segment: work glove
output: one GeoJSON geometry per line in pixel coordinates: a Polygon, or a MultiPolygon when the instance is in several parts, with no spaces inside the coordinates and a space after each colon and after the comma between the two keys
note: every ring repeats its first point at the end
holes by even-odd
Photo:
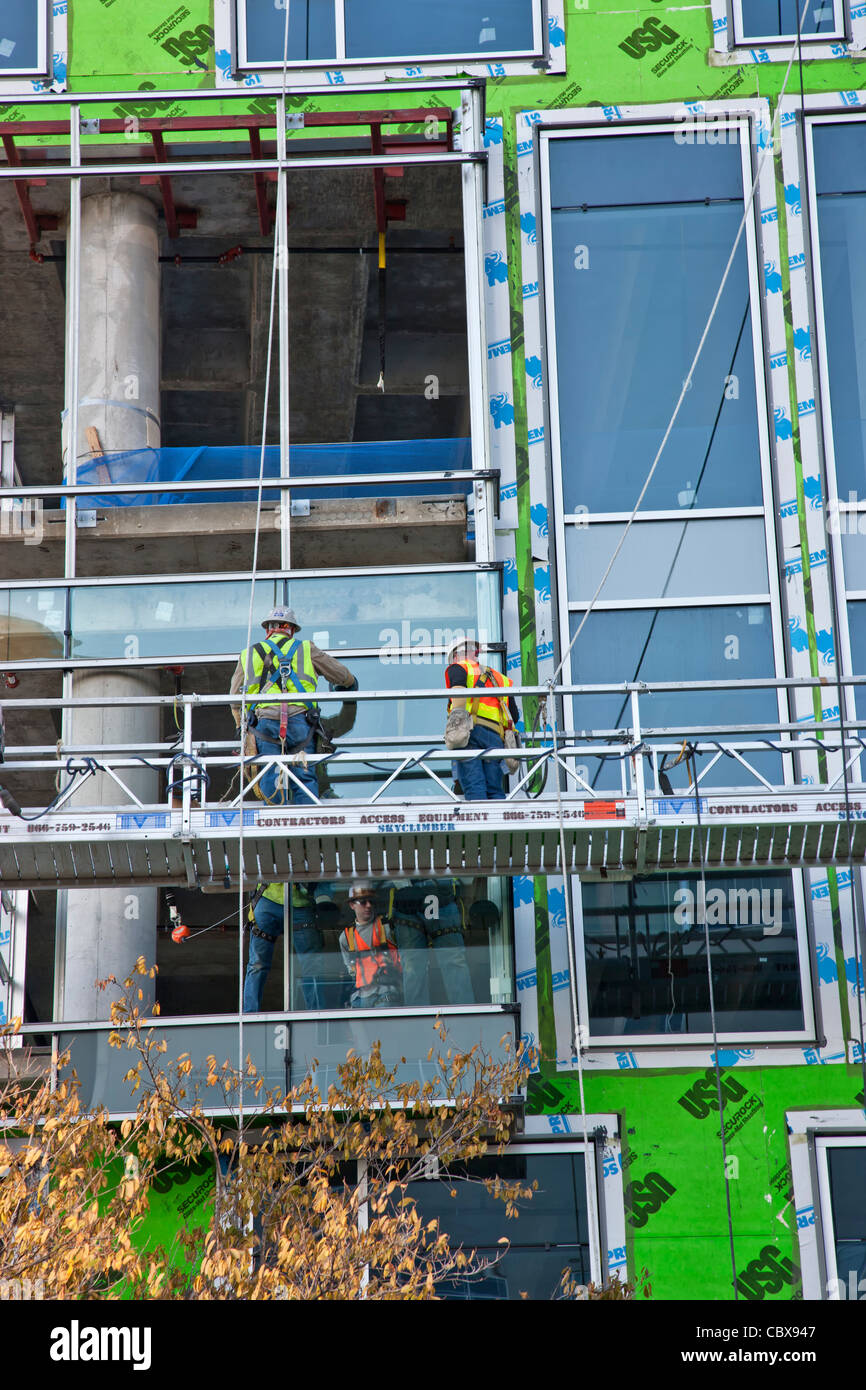
{"type": "Polygon", "coordinates": [[[342,688],[346,690],[354,692],[358,690],[359,686],[357,678],[355,677],[350,685],[342,688]]]}

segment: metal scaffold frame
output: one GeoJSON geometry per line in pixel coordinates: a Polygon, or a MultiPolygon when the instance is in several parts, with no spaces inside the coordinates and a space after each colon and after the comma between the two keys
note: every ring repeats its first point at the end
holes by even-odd
{"type": "MultiPolygon", "coordinates": [[[[61,787],[51,806],[0,815],[0,877],[9,888],[117,887],[129,884],[176,885],[220,891],[257,882],[432,874],[631,876],[678,867],[747,870],[820,866],[866,854],[866,789],[856,769],[866,747],[866,724],[766,724],[735,728],[646,728],[641,725],[640,700],[653,694],[707,688],[698,682],[675,686],[555,687],[554,698],[581,694],[628,693],[631,724],[619,730],[550,732],[543,728],[518,751],[515,784],[502,802],[462,801],[448,782],[463,761],[498,756],[469,749],[450,752],[437,740],[410,735],[396,743],[372,738],[340,740],[332,753],[245,758],[245,793],[208,801],[210,773],[238,768],[236,743],[193,738],[193,710],[240,702],[225,695],[134,696],[111,704],[174,706],[183,713],[179,738],[159,745],[8,747],[7,772],[53,774],[61,787]],[[300,762],[329,771],[375,769],[364,797],[313,797],[305,804],[262,804],[253,793],[270,769],[282,776],[285,800],[304,789],[297,775],[300,762]],[[127,775],[144,763],[166,776],[167,802],[147,805],[129,788],[127,775]],[[695,754],[697,772],[674,794],[663,768],[686,747],[695,754]],[[618,764],[620,788],[599,791],[583,771],[589,759],[618,764]],[[117,786],[116,803],[86,806],[86,786],[97,774],[117,786]],[[786,780],[773,783],[753,764],[756,750],[781,756],[786,780]],[[794,780],[794,767],[808,757],[824,770],[807,782],[794,780]],[[400,780],[422,778],[424,790],[400,797],[400,780]],[[727,765],[737,774],[724,785],[708,778],[727,765]],[[843,762],[854,798],[842,796],[843,762]]],[[[442,689],[352,693],[359,702],[449,698],[442,689]]],[[[39,708],[99,708],[109,701],[65,698],[29,702],[39,708]]],[[[815,681],[728,681],[734,688],[809,685],[815,681]]],[[[546,687],[514,687],[517,696],[550,695],[546,687]]],[[[338,691],[317,696],[325,704],[344,699],[338,691]]]]}

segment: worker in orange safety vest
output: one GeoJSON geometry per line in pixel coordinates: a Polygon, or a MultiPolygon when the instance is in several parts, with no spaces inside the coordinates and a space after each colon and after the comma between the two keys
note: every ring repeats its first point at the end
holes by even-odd
{"type": "MultiPolygon", "coordinates": [[[[453,643],[448,653],[445,681],[447,688],[461,688],[473,692],[471,698],[449,701],[448,712],[454,707],[467,708],[472,716],[473,727],[466,748],[486,750],[504,749],[504,732],[515,724],[520,714],[514,697],[491,693],[512,686],[512,680],[493,668],[480,665],[478,658],[480,650],[479,643],[472,638],[462,638],[453,643]]],[[[466,800],[491,799],[505,799],[502,760],[477,758],[472,760],[455,761],[452,765],[453,777],[461,783],[466,800]]]]}
{"type": "Polygon", "coordinates": [[[340,938],[340,949],[347,972],[354,981],[355,988],[350,997],[350,1006],[354,1008],[377,1007],[402,1004],[402,965],[389,922],[376,913],[376,894],[372,883],[364,881],[352,885],[348,898],[355,920],[354,926],[345,929],[340,938]]]}

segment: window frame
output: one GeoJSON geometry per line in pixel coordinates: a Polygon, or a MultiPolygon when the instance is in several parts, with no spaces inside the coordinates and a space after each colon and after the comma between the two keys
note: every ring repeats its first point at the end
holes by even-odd
{"type": "MultiPolygon", "coordinates": [[[[796,32],[778,35],[745,35],[743,23],[743,0],[730,0],[729,12],[735,44],[744,48],[756,48],[764,49],[794,42],[797,38],[796,32]]],[[[838,44],[846,41],[849,36],[849,18],[847,0],[830,0],[834,14],[834,28],[820,33],[808,34],[801,34],[800,40],[803,44],[810,43],[819,43],[838,44]]],[[[796,5],[800,5],[800,0],[795,0],[796,5]]]]}
{"type": "MultiPolygon", "coordinates": [[[[616,139],[619,134],[667,134],[692,130],[700,137],[703,118],[714,116],[714,129],[737,130],[741,157],[743,207],[754,177],[753,156],[757,111],[733,112],[723,103],[706,103],[693,123],[662,114],[638,120],[625,118],[600,123],[594,113],[570,113],[584,116],[580,123],[537,127],[537,186],[541,249],[539,269],[543,299],[542,324],[547,380],[548,483],[554,516],[552,568],[555,572],[560,651],[567,651],[571,640],[570,615],[587,610],[589,600],[570,600],[567,589],[565,523],[582,526],[626,521],[629,512],[566,513],[563,500],[562,455],[558,406],[559,392],[555,316],[555,287],[552,254],[552,217],[549,152],[551,140],[600,137],[616,139]]],[[[598,600],[593,609],[601,612],[645,608],[693,608],[734,605],[768,605],[770,616],[774,677],[784,677],[786,670],[772,469],[772,453],[769,429],[770,401],[765,365],[767,358],[762,287],[758,271],[760,247],[758,225],[760,201],[758,189],[745,229],[760,472],[763,507],[734,507],[724,512],[726,518],[763,516],[769,591],[759,595],[677,597],[673,599],[598,600]]],[[[718,508],[695,508],[676,515],[678,520],[698,521],[718,518],[718,508]]],[[[638,512],[634,526],[667,518],[668,511],[638,512]]],[[[789,716],[786,691],[777,689],[778,721],[783,724],[789,716]]],[[[570,651],[562,672],[563,683],[576,683],[570,651]]],[[[793,781],[792,756],[781,754],[785,783],[793,781]]],[[[575,726],[573,698],[562,700],[567,716],[575,726]]]]}
{"type": "MultiPolygon", "coordinates": [[[[808,921],[803,870],[791,870],[794,913],[797,930],[797,951],[803,1007],[804,1026],[802,1030],[717,1031],[717,1041],[720,1047],[738,1048],[773,1045],[784,1046],[804,1046],[817,1040],[819,1027],[818,1002],[812,974],[811,934],[808,921]]],[[[600,1034],[589,1032],[587,1045],[590,1053],[642,1048],[713,1048],[712,1032],[670,1034],[646,1032],[642,1033],[600,1034]]],[[[586,959],[586,946],[581,883],[572,883],[578,997],[580,1017],[586,1021],[589,1030],[590,1007],[586,959]]],[[[735,879],[736,873],[707,873],[708,890],[716,878],[735,879]]]]}
{"type": "Polygon", "coordinates": [[[785,1117],[790,1136],[790,1156],[793,1192],[792,1206],[795,1212],[802,1278],[804,1301],[841,1301],[835,1254],[835,1227],[830,1196],[827,1149],[849,1147],[866,1148],[866,1111],[852,1108],[821,1111],[787,1111],[785,1117]]]}
{"type": "MultiPolygon", "coordinates": [[[[768,37],[764,40],[742,38],[742,21],[735,22],[734,0],[711,0],[712,45],[709,53],[723,54],[728,62],[752,65],[787,61],[797,54],[796,35],[768,37]]],[[[833,0],[837,18],[838,37],[826,34],[803,35],[801,40],[811,60],[829,60],[852,57],[859,58],[866,43],[866,7],[861,0],[833,0]]]]}
{"type": "MultiPolygon", "coordinates": [[[[37,60],[34,66],[13,67],[0,69],[0,87],[6,87],[7,81],[21,82],[25,79],[43,77],[48,78],[52,77],[54,26],[53,22],[55,6],[51,0],[35,0],[37,8],[37,60]]],[[[29,80],[24,90],[30,90],[29,80]]]]}
{"type": "MultiPolygon", "coordinates": [[[[335,54],[332,58],[309,59],[290,59],[288,66],[291,71],[356,69],[382,64],[403,66],[417,64],[438,67],[444,64],[463,63],[497,64],[515,62],[528,63],[544,58],[547,46],[545,29],[546,7],[544,0],[528,0],[532,13],[533,45],[530,50],[506,50],[491,52],[448,52],[420,57],[412,54],[388,56],[352,58],[346,56],[346,41],[345,0],[332,0],[335,14],[335,54]]],[[[246,18],[247,0],[233,0],[232,11],[231,50],[238,75],[282,71],[282,57],[277,57],[270,61],[250,60],[247,53],[246,34],[246,18]]]]}
{"type": "MultiPolygon", "coordinates": [[[[606,1283],[614,1271],[627,1279],[628,1269],[622,1159],[618,1117],[614,1115],[572,1115],[526,1116],[524,1136],[506,1146],[503,1156],[525,1153],[547,1156],[565,1153],[583,1155],[589,1238],[589,1258],[592,1282],[598,1284],[606,1283]],[[584,1130],[589,1140],[588,1145],[583,1138],[584,1130]],[[599,1234],[593,1241],[593,1231],[599,1234]]],[[[431,1181],[437,1176],[431,1172],[431,1181]]]]}

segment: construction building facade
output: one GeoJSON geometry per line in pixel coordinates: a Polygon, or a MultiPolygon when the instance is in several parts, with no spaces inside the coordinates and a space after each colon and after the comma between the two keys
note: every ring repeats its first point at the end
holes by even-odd
{"type": "MultiPolygon", "coordinates": [[[[292,1084],[316,1057],[322,1076],[377,1039],[408,1077],[423,1077],[437,1016],[457,1046],[525,1040],[536,1057],[521,1124],[499,1169],[540,1184],[515,1233],[489,1208],[440,1208],[437,1183],[418,1202],[470,1244],[513,1242],[497,1273],[465,1296],[549,1298],[564,1267],[581,1282],[648,1273],[655,1298],[820,1300],[866,1296],[866,1124],[862,875],[866,837],[862,732],[866,714],[866,5],[722,0],[690,9],[644,0],[632,11],[584,0],[144,0],[0,0],[0,662],[5,745],[0,816],[0,1022],[21,1017],[20,1043],[71,1055],[87,1101],[129,1112],[125,1056],[109,1049],[108,997],[94,982],[155,960],[159,1025],[173,1056],[251,1058],[270,1084],[292,1084]],[[228,687],[240,653],[260,638],[263,616],[284,604],[298,614],[300,633],[358,677],[358,693],[319,689],[333,739],[312,757],[319,794],[296,801],[298,761],[282,760],[280,796],[259,800],[265,759],[242,770],[228,687]],[[503,800],[468,801],[453,790],[462,759],[444,746],[446,653],[464,635],[515,685],[524,741],[503,800]],[[405,926],[402,999],[383,1008],[352,1007],[342,941],[351,886],[362,878],[405,926]],[[240,894],[285,884],[285,926],[257,1013],[242,1010],[247,945],[240,894]]],[[[179,1172],[158,1213],[169,1226],[188,1220],[202,1175],[179,1172]]]]}

